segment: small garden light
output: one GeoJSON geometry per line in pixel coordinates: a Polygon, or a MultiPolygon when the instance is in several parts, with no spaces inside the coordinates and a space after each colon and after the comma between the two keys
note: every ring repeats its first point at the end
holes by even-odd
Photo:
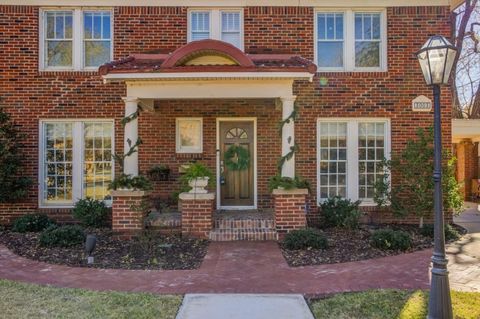
{"type": "Polygon", "coordinates": [[[448,83],[453,64],[458,50],[443,36],[435,35],[428,40],[416,54],[419,62],[427,85],[433,87],[434,105],[434,169],[433,173],[434,187],[434,250],[432,259],[431,282],[431,286],[429,300],[428,319],[448,319],[453,318],[447,266],[448,262],[445,250],[444,221],[442,198],[442,167],[441,118],[440,95],[440,85],[448,83]]]}
{"type": "Polygon", "coordinates": [[[93,264],[94,262],[94,258],[92,255],[96,245],[96,241],[97,239],[95,235],[91,234],[89,234],[88,236],[87,234],[85,245],[85,251],[87,254],[87,263],[89,264],[93,264]]]}

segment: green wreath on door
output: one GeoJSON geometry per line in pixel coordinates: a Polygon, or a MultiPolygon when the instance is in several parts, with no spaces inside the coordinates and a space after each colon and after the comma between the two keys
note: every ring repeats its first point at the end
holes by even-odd
{"type": "Polygon", "coordinates": [[[250,164],[250,155],[249,150],[238,145],[232,145],[224,152],[224,164],[228,169],[230,171],[241,171],[249,168],[250,164]]]}

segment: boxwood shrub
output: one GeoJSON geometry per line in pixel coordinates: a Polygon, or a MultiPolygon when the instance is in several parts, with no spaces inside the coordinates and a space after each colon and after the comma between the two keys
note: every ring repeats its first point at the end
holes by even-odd
{"type": "Polygon", "coordinates": [[[357,228],[359,224],[359,220],[361,216],[361,212],[359,208],[360,201],[352,202],[351,200],[342,198],[338,196],[333,197],[329,198],[321,204],[322,214],[324,216],[325,226],[330,227],[337,227],[348,228],[352,229],[357,228]]]}
{"type": "Polygon", "coordinates": [[[85,239],[85,234],[81,226],[77,225],[71,225],[57,226],[53,225],[43,231],[40,237],[40,245],[47,247],[69,247],[78,245],[83,243],[85,239]]]}
{"type": "Polygon", "coordinates": [[[400,250],[404,251],[411,247],[412,242],[410,234],[406,232],[402,231],[398,231],[390,229],[381,229],[374,232],[372,236],[372,245],[377,248],[384,250],[400,250]]]}
{"type": "Polygon", "coordinates": [[[82,199],[78,201],[73,209],[73,216],[83,225],[89,227],[102,227],[106,225],[109,210],[103,201],[96,200],[89,198],[85,199],[82,199]]]}
{"type": "Polygon", "coordinates": [[[285,238],[283,243],[286,248],[292,250],[298,250],[311,248],[312,249],[323,249],[327,248],[328,244],[326,236],[321,232],[317,230],[309,228],[307,229],[295,230],[287,234],[285,238]]]}
{"type": "MultiPolygon", "coordinates": [[[[449,224],[445,224],[444,230],[445,236],[445,238],[447,241],[459,239],[461,235],[460,234],[453,226],[449,224]]],[[[425,224],[420,230],[421,234],[424,236],[432,238],[434,237],[434,225],[432,224],[425,224]]]]}
{"type": "Polygon", "coordinates": [[[22,233],[29,232],[38,232],[43,230],[56,223],[45,214],[36,213],[34,214],[28,214],[20,217],[16,219],[13,223],[12,231],[22,233]]]}

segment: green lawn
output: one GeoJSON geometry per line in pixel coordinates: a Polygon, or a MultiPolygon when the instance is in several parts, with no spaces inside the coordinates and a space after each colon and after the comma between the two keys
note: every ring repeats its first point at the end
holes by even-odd
{"type": "MultiPolygon", "coordinates": [[[[338,294],[326,299],[316,300],[311,302],[311,308],[316,318],[327,319],[331,318],[340,319],[384,319],[390,319],[394,318],[399,319],[424,319],[427,315],[428,292],[418,290],[416,291],[394,290],[374,290],[363,292],[338,294]]],[[[454,315],[455,319],[476,319],[480,318],[480,293],[460,292],[456,292],[452,291],[452,299],[454,315]]]]}
{"type": "Polygon", "coordinates": [[[77,319],[84,318],[144,318],[171,319],[175,317],[182,300],[181,296],[158,295],[143,293],[103,292],[98,292],[79,289],[72,289],[58,288],[27,284],[4,280],[0,280],[0,318],[73,318],[77,319]]]}

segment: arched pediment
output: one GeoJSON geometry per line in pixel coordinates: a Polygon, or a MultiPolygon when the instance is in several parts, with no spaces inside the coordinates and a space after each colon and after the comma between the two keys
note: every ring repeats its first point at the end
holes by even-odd
{"type": "Polygon", "coordinates": [[[253,67],[254,64],[250,58],[244,53],[233,45],[221,41],[208,39],[208,40],[193,41],[181,47],[173,52],[162,64],[162,68],[169,68],[181,66],[202,65],[235,65],[247,67],[253,67]]]}

